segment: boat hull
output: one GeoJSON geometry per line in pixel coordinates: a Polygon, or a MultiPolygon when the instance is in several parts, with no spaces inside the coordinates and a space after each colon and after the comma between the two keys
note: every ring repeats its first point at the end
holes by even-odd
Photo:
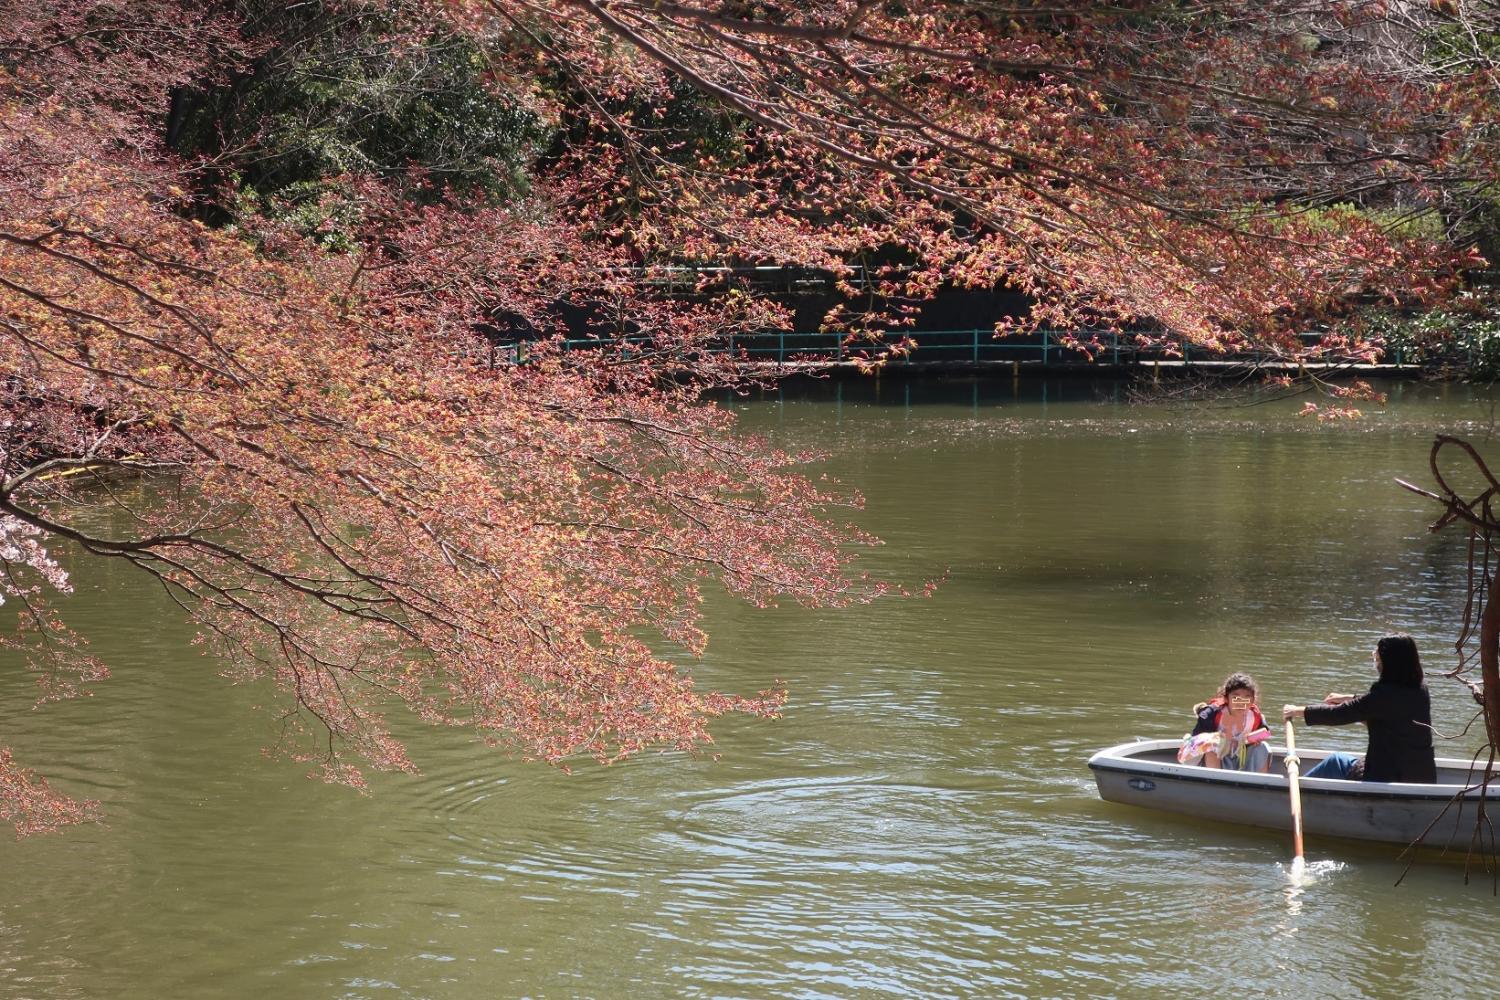
{"type": "MultiPolygon", "coordinates": [[[[1267,774],[1226,771],[1176,763],[1177,740],[1154,740],[1124,744],[1098,752],[1088,761],[1103,800],[1200,818],[1279,830],[1291,830],[1288,782],[1284,772],[1284,748],[1272,747],[1272,772],[1267,774]]],[[[1427,847],[1467,846],[1473,831],[1480,794],[1481,773],[1477,769],[1471,777],[1468,761],[1439,760],[1438,785],[1301,778],[1300,784],[1305,832],[1309,835],[1405,844],[1421,839],[1427,847]]],[[[1327,751],[1300,751],[1303,772],[1325,756],[1327,751]]]]}

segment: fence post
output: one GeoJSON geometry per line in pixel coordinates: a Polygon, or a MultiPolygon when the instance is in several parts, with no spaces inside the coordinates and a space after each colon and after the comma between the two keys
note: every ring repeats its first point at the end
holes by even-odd
{"type": "Polygon", "coordinates": [[[1042,329],[1042,363],[1044,368],[1047,366],[1049,358],[1050,332],[1047,328],[1042,329]]]}
{"type": "Polygon", "coordinates": [[[778,365],[784,365],[784,340],[785,334],[784,330],[778,330],[778,365]]]}
{"type": "Polygon", "coordinates": [[[979,340],[978,336],[979,330],[975,328],[971,330],[972,344],[972,361],[976,366],[979,359],[979,340]]]}
{"type": "Polygon", "coordinates": [[[1119,336],[1117,331],[1112,333],[1113,364],[1118,367],[1120,363],[1119,356],[1119,336]]]}

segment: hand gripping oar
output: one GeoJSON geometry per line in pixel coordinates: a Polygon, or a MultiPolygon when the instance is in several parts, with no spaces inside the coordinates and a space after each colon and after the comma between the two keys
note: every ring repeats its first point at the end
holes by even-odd
{"type": "Polygon", "coordinates": [[[1297,755],[1292,720],[1286,719],[1286,752],[1284,760],[1289,782],[1290,803],[1293,828],[1293,844],[1294,854],[1292,869],[1294,876],[1299,874],[1304,865],[1303,828],[1299,781],[1300,761],[1297,755]]]}

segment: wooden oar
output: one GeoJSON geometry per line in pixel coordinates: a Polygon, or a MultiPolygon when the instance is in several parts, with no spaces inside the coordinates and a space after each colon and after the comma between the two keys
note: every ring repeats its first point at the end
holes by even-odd
{"type": "Polygon", "coordinates": [[[1300,762],[1296,751],[1293,725],[1291,719],[1286,719],[1286,752],[1284,760],[1288,775],[1291,811],[1293,826],[1293,844],[1294,854],[1292,869],[1294,875],[1299,874],[1304,865],[1303,826],[1299,784],[1300,762]]]}

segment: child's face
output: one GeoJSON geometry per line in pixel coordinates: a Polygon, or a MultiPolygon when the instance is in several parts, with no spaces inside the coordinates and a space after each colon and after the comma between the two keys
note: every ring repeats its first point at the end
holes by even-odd
{"type": "Polygon", "coordinates": [[[1237,711],[1248,710],[1254,702],[1254,694],[1248,689],[1241,688],[1226,692],[1226,699],[1229,709],[1237,711]]]}

